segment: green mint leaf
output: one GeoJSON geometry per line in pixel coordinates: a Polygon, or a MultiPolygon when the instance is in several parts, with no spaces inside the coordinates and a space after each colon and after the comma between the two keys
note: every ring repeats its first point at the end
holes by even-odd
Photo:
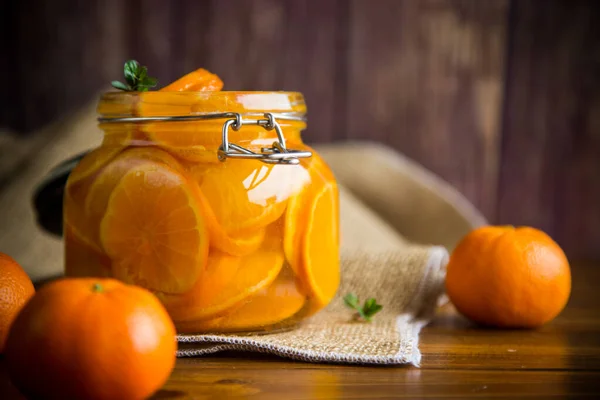
{"type": "Polygon", "coordinates": [[[344,298],[344,300],[345,304],[351,308],[359,310],[359,301],[357,296],[352,293],[348,293],[344,298]]]}
{"type": "Polygon", "coordinates": [[[138,73],[137,77],[139,81],[144,81],[144,80],[147,76],[147,67],[143,66],[142,67],[138,69],[138,73]]]}
{"type": "Polygon", "coordinates": [[[113,86],[114,86],[122,90],[134,91],[138,91],[142,92],[147,91],[151,88],[155,87],[158,83],[157,79],[148,76],[147,67],[141,65],[135,60],[130,60],[124,63],[124,75],[127,85],[121,83],[117,83],[117,87],[113,82],[113,86]]]}
{"type": "Polygon", "coordinates": [[[148,87],[154,87],[158,84],[158,80],[156,78],[148,77],[143,78],[145,79],[141,79],[139,84],[148,87]]]}
{"type": "Polygon", "coordinates": [[[381,305],[377,304],[376,300],[373,298],[371,298],[366,301],[365,302],[363,306],[363,313],[369,318],[371,317],[380,311],[384,307],[381,305]]]}
{"type": "Polygon", "coordinates": [[[374,298],[370,298],[365,301],[361,307],[359,303],[359,299],[354,293],[349,293],[343,299],[346,305],[352,309],[356,310],[355,318],[359,318],[365,321],[370,322],[373,316],[379,312],[383,307],[382,305],[378,304],[374,298]]]}
{"type": "Polygon", "coordinates": [[[112,80],[111,85],[117,89],[119,89],[125,91],[131,91],[130,87],[119,81],[113,81],[112,80]]]}
{"type": "Polygon", "coordinates": [[[124,67],[124,73],[126,78],[136,79],[135,78],[139,73],[138,71],[140,67],[139,63],[135,60],[130,60],[125,62],[124,67]]]}
{"type": "Polygon", "coordinates": [[[370,316],[366,314],[362,308],[359,308],[357,311],[359,316],[364,320],[369,322],[371,321],[370,316]]]}

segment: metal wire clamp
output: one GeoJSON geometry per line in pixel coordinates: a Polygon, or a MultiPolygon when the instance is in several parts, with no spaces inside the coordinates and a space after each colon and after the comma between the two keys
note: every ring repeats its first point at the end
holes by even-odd
{"type": "Polygon", "coordinates": [[[285,139],[281,128],[273,114],[269,113],[264,114],[265,119],[243,119],[241,114],[237,113],[234,118],[227,120],[224,124],[222,130],[222,144],[218,151],[218,159],[223,162],[228,158],[234,158],[257,159],[265,163],[272,164],[284,164],[295,165],[299,163],[299,158],[307,158],[312,156],[312,152],[287,149],[285,139]],[[275,129],[278,141],[273,142],[272,147],[262,148],[260,153],[256,153],[248,149],[228,141],[229,128],[237,131],[245,125],[258,125],[269,131],[275,129]]]}
{"type": "MultiPolygon", "coordinates": [[[[275,117],[283,120],[304,121],[304,118],[283,113],[279,114],[267,113],[262,114],[266,119],[243,119],[243,115],[238,113],[210,113],[197,115],[175,116],[137,117],[120,117],[98,118],[99,123],[125,123],[148,122],[168,122],[221,119],[227,119],[222,128],[222,143],[218,150],[217,156],[220,161],[224,162],[228,158],[256,159],[269,164],[282,164],[295,165],[299,163],[299,158],[308,158],[312,156],[312,152],[300,150],[287,149],[285,139],[281,128],[275,117]],[[275,129],[278,139],[269,147],[263,147],[258,153],[228,141],[229,128],[238,131],[245,125],[258,125],[268,131],[275,129]]],[[[249,113],[244,115],[260,117],[260,114],[249,113]]]]}

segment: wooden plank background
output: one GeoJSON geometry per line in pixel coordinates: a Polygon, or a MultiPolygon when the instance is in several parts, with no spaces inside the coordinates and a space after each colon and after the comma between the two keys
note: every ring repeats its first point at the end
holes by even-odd
{"type": "Polygon", "coordinates": [[[0,72],[6,89],[0,92],[0,125],[26,135],[90,100],[111,80],[119,78],[124,59],[137,58],[164,84],[201,65],[221,75],[230,90],[299,90],[306,94],[311,122],[304,138],[310,142],[368,139],[384,142],[413,158],[457,187],[494,223],[527,224],[544,229],[563,245],[572,258],[600,259],[600,51],[600,2],[591,0],[191,0],[99,0],[77,1],[7,0],[0,11],[0,72]]]}

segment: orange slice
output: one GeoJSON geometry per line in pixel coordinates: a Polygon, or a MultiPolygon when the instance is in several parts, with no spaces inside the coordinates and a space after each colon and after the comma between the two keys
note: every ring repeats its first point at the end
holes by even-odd
{"type": "Polygon", "coordinates": [[[110,196],[106,213],[102,219],[100,227],[100,237],[102,246],[113,262],[113,274],[116,278],[154,290],[170,293],[181,293],[191,289],[200,276],[205,267],[208,250],[208,236],[199,202],[189,180],[172,168],[161,163],[145,163],[131,169],[122,177],[110,196]]]}
{"type": "Polygon", "coordinates": [[[146,163],[146,164],[157,163],[165,165],[181,173],[183,168],[176,159],[169,154],[157,148],[147,147],[143,148],[134,148],[126,150],[119,155],[103,169],[100,172],[89,188],[84,204],[85,220],[88,227],[90,228],[93,242],[99,243],[99,232],[100,222],[106,211],[111,194],[124,175],[130,170],[136,166],[146,163]]]}
{"type": "Polygon", "coordinates": [[[220,91],[223,86],[222,80],[216,75],[202,68],[200,68],[184,76],[159,90],[162,91],[220,91]]]}
{"type": "Polygon", "coordinates": [[[104,254],[94,249],[77,239],[77,238],[68,224],[64,229],[65,255],[65,275],[71,277],[110,277],[111,273],[111,263],[109,258],[104,254]]]}
{"type": "Polygon", "coordinates": [[[101,147],[87,154],[75,167],[71,172],[66,185],[64,197],[64,224],[69,226],[73,235],[78,239],[97,251],[101,251],[95,232],[99,227],[89,224],[84,209],[84,204],[90,187],[96,175],[113,159],[124,149],[113,146],[109,147],[101,147]]]}
{"type": "Polygon", "coordinates": [[[259,250],[252,254],[242,258],[230,256],[222,253],[214,252],[209,255],[206,272],[189,292],[182,295],[156,294],[162,301],[174,321],[193,321],[214,318],[221,315],[272,283],[279,273],[283,265],[284,259],[282,251],[267,240],[259,250]]]}
{"type": "Polygon", "coordinates": [[[254,252],[259,248],[265,236],[265,228],[260,228],[230,235],[226,233],[216,218],[210,205],[203,195],[197,196],[199,197],[210,237],[210,246],[231,255],[238,256],[245,256],[254,252]]]}
{"type": "MultiPolygon", "coordinates": [[[[181,159],[197,163],[218,163],[219,161],[217,157],[216,150],[221,143],[221,137],[220,132],[223,121],[219,120],[219,123],[203,122],[200,124],[197,122],[173,122],[151,123],[143,127],[145,133],[153,143],[164,148],[181,159]]],[[[180,115],[184,115],[190,112],[189,108],[181,111],[180,115]]],[[[147,108],[150,106],[145,104],[144,107],[147,108]]]]}
{"type": "Polygon", "coordinates": [[[284,242],[284,249],[288,262],[298,277],[300,286],[311,298],[310,314],[328,304],[333,297],[339,285],[339,216],[338,191],[333,175],[325,163],[315,153],[308,168],[312,181],[298,194],[290,199],[285,217],[284,242]]]}
{"type": "Polygon", "coordinates": [[[200,188],[210,205],[220,225],[228,234],[263,227],[273,222],[283,215],[288,199],[294,191],[294,185],[299,186],[300,174],[306,173],[304,169],[298,166],[265,164],[255,160],[232,160],[213,167],[205,173],[201,183],[200,188]]]}
{"type": "Polygon", "coordinates": [[[149,137],[143,132],[141,126],[134,126],[124,129],[117,130],[109,128],[106,123],[102,128],[104,131],[104,137],[102,142],[102,146],[107,147],[117,147],[138,146],[149,145],[149,137]]]}
{"type": "Polygon", "coordinates": [[[121,147],[111,146],[102,146],[87,154],[87,155],[83,157],[71,172],[68,179],[68,184],[72,185],[85,179],[90,177],[96,173],[111,160],[119,154],[123,150],[121,147]]]}
{"type": "Polygon", "coordinates": [[[305,236],[302,248],[302,266],[299,276],[304,285],[308,289],[309,295],[313,300],[312,305],[313,311],[320,309],[329,303],[334,296],[338,288],[340,280],[339,251],[339,210],[337,185],[333,182],[328,182],[317,195],[312,204],[312,209],[309,215],[305,236]]]}
{"type": "MultiPolygon", "coordinates": [[[[218,162],[214,149],[210,151],[206,148],[207,142],[211,142],[210,138],[214,136],[214,144],[218,146],[219,135],[213,133],[220,130],[220,126],[212,124],[212,128],[206,124],[200,125],[196,123],[177,122],[170,123],[149,124],[143,128],[151,141],[175,154],[185,160],[196,162],[218,162]]],[[[201,68],[184,76],[163,88],[158,92],[201,92],[220,91],[223,86],[222,80],[216,75],[201,68]]],[[[163,115],[184,115],[190,113],[192,105],[197,99],[187,96],[168,96],[169,102],[163,97],[167,94],[163,93],[161,98],[163,103],[155,103],[158,99],[151,95],[146,97],[139,106],[140,111],[142,115],[154,114],[163,115]],[[173,112],[179,109],[178,113],[173,112]]]]}
{"type": "Polygon", "coordinates": [[[306,169],[306,174],[310,177],[301,181],[302,186],[300,191],[289,199],[285,215],[284,244],[284,249],[288,262],[294,271],[298,274],[300,269],[302,248],[308,220],[316,194],[322,189],[326,182],[336,182],[333,175],[323,160],[313,150],[313,155],[308,162],[302,162],[301,167],[306,169]]]}
{"type": "Polygon", "coordinates": [[[301,310],[305,302],[305,296],[298,291],[291,275],[282,272],[272,284],[266,288],[261,290],[240,307],[236,308],[225,316],[209,320],[182,322],[175,323],[179,333],[192,333],[210,330],[215,331],[231,331],[249,329],[258,329],[276,324],[292,317],[301,310]]]}

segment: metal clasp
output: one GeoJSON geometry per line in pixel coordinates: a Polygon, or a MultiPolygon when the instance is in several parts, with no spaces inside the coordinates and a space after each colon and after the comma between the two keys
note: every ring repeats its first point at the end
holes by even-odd
{"type": "Polygon", "coordinates": [[[234,158],[257,159],[265,163],[272,164],[284,164],[295,165],[299,163],[299,158],[307,158],[312,156],[312,152],[287,149],[284,136],[281,128],[279,124],[275,119],[273,114],[269,113],[264,114],[265,119],[250,119],[244,120],[241,114],[236,113],[234,118],[227,120],[224,124],[222,130],[222,144],[219,148],[218,153],[218,159],[223,162],[228,158],[234,158]],[[261,148],[261,153],[256,153],[248,149],[233,143],[229,143],[228,134],[230,127],[236,132],[245,125],[258,125],[269,131],[275,129],[278,140],[274,142],[271,147],[261,148]]]}

